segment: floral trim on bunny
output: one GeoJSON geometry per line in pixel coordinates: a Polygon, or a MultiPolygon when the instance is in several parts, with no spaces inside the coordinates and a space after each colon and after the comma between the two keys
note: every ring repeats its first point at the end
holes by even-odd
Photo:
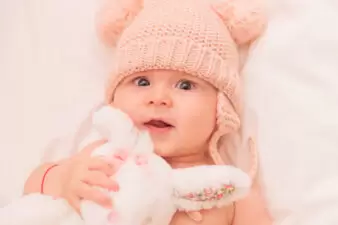
{"type": "Polygon", "coordinates": [[[211,188],[204,188],[204,189],[197,192],[190,192],[187,194],[180,195],[178,192],[175,192],[174,196],[178,198],[180,198],[193,201],[211,201],[220,200],[227,197],[233,193],[234,193],[236,189],[235,188],[232,184],[225,184],[218,188],[214,188],[210,187],[211,188]]]}

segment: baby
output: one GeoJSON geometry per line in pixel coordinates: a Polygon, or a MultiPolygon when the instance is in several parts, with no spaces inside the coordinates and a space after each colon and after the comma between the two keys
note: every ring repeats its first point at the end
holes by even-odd
{"type": "MultiPolygon", "coordinates": [[[[238,167],[242,165],[244,155],[238,154],[246,151],[250,156],[250,169],[246,170],[254,180],[257,167],[255,150],[250,137],[243,135],[242,117],[241,84],[239,75],[240,61],[238,49],[241,45],[246,45],[258,37],[264,28],[265,22],[260,6],[253,1],[237,0],[218,1],[192,0],[122,0],[118,2],[111,0],[99,14],[99,34],[106,43],[116,47],[117,67],[111,77],[107,91],[106,103],[112,105],[128,114],[138,128],[149,131],[155,147],[155,153],[162,157],[174,168],[180,168],[214,164],[233,164],[238,167]]],[[[88,145],[77,154],[60,162],[44,164],[37,168],[26,181],[25,193],[39,192],[57,197],[65,198],[77,210],[81,199],[92,200],[106,207],[114,207],[114,203],[107,197],[92,186],[98,186],[115,191],[119,189],[118,184],[110,178],[125,158],[122,152],[109,161],[99,158],[90,157],[90,153],[106,140],[101,140],[88,145]]],[[[170,224],[201,224],[224,225],[236,224],[241,225],[271,224],[258,188],[255,184],[251,193],[245,200],[226,207],[191,213],[177,212],[170,224]]]]}

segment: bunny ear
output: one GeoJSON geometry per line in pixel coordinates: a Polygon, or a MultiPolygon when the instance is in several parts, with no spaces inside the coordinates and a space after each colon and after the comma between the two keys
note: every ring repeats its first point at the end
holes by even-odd
{"type": "Polygon", "coordinates": [[[98,13],[97,16],[97,31],[100,38],[106,45],[111,46],[115,45],[124,29],[127,27],[143,7],[143,0],[106,0],[106,2],[98,13]]]}
{"type": "Polygon", "coordinates": [[[122,111],[109,105],[103,107],[93,114],[92,123],[95,130],[104,138],[108,140],[112,140],[120,142],[130,135],[134,133],[134,123],[128,115],[122,111]]]}
{"type": "Polygon", "coordinates": [[[264,8],[261,0],[213,0],[212,5],[213,10],[218,14],[228,28],[233,38],[238,45],[243,45],[248,43],[256,39],[264,30],[267,24],[267,20],[264,8]]]}
{"type": "MultiPolygon", "coordinates": [[[[133,151],[136,154],[145,154],[149,153],[149,154],[154,152],[154,146],[151,137],[149,133],[145,131],[141,131],[143,132],[137,132],[138,134],[137,138],[135,141],[135,145],[133,151]]],[[[136,131],[135,132],[136,134],[136,131]]]]}
{"type": "Polygon", "coordinates": [[[200,166],[189,168],[173,170],[173,180],[175,204],[178,210],[185,211],[197,211],[203,209],[209,209],[215,207],[221,207],[232,203],[246,196],[250,190],[251,184],[251,180],[249,176],[239,169],[231,166],[219,165],[213,166],[200,166]]]}

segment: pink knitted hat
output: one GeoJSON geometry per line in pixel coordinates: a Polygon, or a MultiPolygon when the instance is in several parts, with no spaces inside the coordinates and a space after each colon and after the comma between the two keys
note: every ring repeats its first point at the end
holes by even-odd
{"type": "MultiPolygon", "coordinates": [[[[117,67],[108,88],[107,102],[111,103],[116,87],[123,78],[136,72],[158,69],[164,69],[180,71],[203,79],[215,86],[219,90],[218,101],[218,108],[217,129],[213,135],[210,145],[210,155],[217,164],[225,163],[221,156],[220,139],[230,133],[239,132],[240,128],[241,106],[241,92],[239,72],[240,63],[238,49],[239,45],[248,44],[261,34],[265,25],[265,18],[260,4],[255,0],[108,0],[98,15],[98,29],[101,39],[110,46],[116,46],[116,53],[117,67]],[[229,98],[231,105],[225,103],[229,98]]],[[[252,163],[252,168],[256,169],[256,163],[252,163]]],[[[257,153],[253,152],[254,159],[257,153]]]]}

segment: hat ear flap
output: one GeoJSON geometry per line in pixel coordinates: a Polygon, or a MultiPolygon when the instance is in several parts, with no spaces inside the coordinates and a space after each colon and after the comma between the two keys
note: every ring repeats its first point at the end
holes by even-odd
{"type": "Polygon", "coordinates": [[[136,15],[140,12],[143,7],[143,0],[107,0],[103,6],[99,11],[97,15],[97,23],[96,25],[99,38],[103,41],[103,43],[109,46],[115,46],[121,34],[126,27],[132,22],[136,15]]]}
{"type": "Polygon", "coordinates": [[[266,12],[261,1],[259,0],[213,0],[212,5],[213,9],[223,21],[225,25],[226,25],[234,40],[238,45],[244,45],[256,39],[264,30],[266,26],[267,22],[266,12]]]}

